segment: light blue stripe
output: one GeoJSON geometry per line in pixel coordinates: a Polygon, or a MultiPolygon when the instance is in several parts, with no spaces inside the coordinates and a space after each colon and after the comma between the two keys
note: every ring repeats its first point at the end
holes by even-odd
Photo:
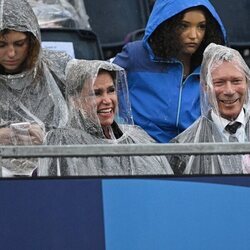
{"type": "Polygon", "coordinates": [[[224,249],[231,250],[248,250],[250,245],[250,188],[244,187],[216,184],[189,182],[162,180],[124,180],[103,180],[103,187],[104,215],[105,228],[106,250],[162,250],[160,249],[181,250],[185,249],[198,250],[224,249]]]}

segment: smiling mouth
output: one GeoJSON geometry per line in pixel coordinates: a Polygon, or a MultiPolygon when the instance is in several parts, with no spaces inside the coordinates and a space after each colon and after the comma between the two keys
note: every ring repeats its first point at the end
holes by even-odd
{"type": "Polygon", "coordinates": [[[221,102],[227,105],[230,105],[236,103],[239,99],[238,98],[234,100],[221,100],[221,102]]]}
{"type": "Polygon", "coordinates": [[[100,114],[109,114],[113,112],[113,109],[111,108],[107,109],[103,109],[98,111],[97,113],[100,114]]]}

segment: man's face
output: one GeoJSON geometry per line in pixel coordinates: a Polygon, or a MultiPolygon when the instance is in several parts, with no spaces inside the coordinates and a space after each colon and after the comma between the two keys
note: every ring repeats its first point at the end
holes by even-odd
{"type": "Polygon", "coordinates": [[[224,118],[228,120],[235,120],[238,116],[245,102],[247,94],[247,85],[246,78],[243,72],[241,72],[235,65],[234,67],[235,62],[231,62],[223,61],[222,64],[215,68],[211,73],[213,84],[215,96],[218,104],[219,114],[224,118]]]}

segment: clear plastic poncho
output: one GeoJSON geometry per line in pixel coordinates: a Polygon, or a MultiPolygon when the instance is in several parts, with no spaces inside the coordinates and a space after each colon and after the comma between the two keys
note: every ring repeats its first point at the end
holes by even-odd
{"type": "Polygon", "coordinates": [[[71,1],[65,0],[28,0],[34,11],[38,19],[39,24],[41,28],[71,28],[90,29],[90,26],[84,5],[84,1],[80,0],[75,0],[71,1]]]}
{"type": "MultiPolygon", "coordinates": [[[[192,143],[215,142],[222,143],[233,142],[229,139],[239,137],[233,141],[248,142],[250,137],[249,131],[250,127],[249,120],[249,110],[250,106],[249,99],[250,75],[250,70],[239,52],[231,48],[211,43],[204,52],[202,65],[201,66],[201,109],[202,115],[195,123],[171,141],[175,143],[192,143]],[[235,135],[232,136],[224,130],[226,125],[232,122],[231,120],[224,119],[219,108],[216,96],[212,73],[224,62],[230,62],[235,68],[246,80],[244,95],[244,102],[241,113],[236,119],[237,121],[241,115],[242,122],[241,129],[238,129],[235,135]]],[[[250,159],[248,155],[185,155],[181,156],[177,155],[169,156],[169,161],[176,174],[235,174],[248,173],[250,168],[250,159]]],[[[232,92],[228,94],[228,100],[238,98],[238,93],[232,92]]],[[[236,84],[238,80],[231,76],[231,83],[236,84]]]]}
{"type": "MultiPolygon", "coordinates": [[[[39,125],[45,134],[50,129],[66,125],[68,118],[67,106],[60,89],[65,86],[65,68],[67,63],[71,58],[65,53],[41,50],[41,40],[39,26],[35,15],[30,5],[24,0],[0,0],[0,32],[7,29],[22,32],[29,32],[35,37],[34,48],[27,58],[27,65],[21,73],[11,74],[0,73],[0,128],[12,128],[11,145],[30,145],[33,141],[17,141],[17,135],[20,131],[27,136],[29,136],[28,128],[33,124],[39,125]]],[[[0,162],[3,167],[3,176],[20,175],[30,175],[36,167],[35,160],[33,159],[26,160],[22,159],[7,159],[0,162]]]]}
{"type": "MultiPolygon", "coordinates": [[[[133,125],[133,122],[130,105],[125,71],[118,66],[109,62],[95,60],[91,61],[74,59],[67,65],[66,72],[67,85],[66,89],[66,93],[70,116],[70,121],[67,127],[51,131],[47,136],[46,143],[50,145],[61,145],[65,144],[69,145],[82,144],[125,144],[154,143],[155,141],[143,130],[137,126],[133,125]],[[101,123],[97,113],[98,105],[94,86],[98,73],[102,70],[113,76],[114,93],[117,98],[117,104],[115,107],[115,118],[112,124],[105,126],[105,130],[109,132],[110,137],[108,140],[104,132],[104,127],[101,123]]],[[[64,176],[71,175],[148,175],[171,174],[173,173],[166,158],[161,156],[118,156],[107,157],[53,158],[41,159],[41,163],[39,169],[38,174],[43,176],[54,175],[60,175],[64,176]]]]}

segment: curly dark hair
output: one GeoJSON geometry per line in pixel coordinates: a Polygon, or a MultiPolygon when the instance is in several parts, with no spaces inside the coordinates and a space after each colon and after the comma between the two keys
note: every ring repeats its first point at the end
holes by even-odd
{"type": "MultiPolygon", "coordinates": [[[[39,55],[40,45],[39,41],[38,41],[32,33],[28,32],[22,32],[27,36],[29,43],[29,48],[28,53],[26,59],[21,66],[21,67],[23,71],[26,70],[33,68],[35,63],[37,60],[39,55]]],[[[12,31],[11,29],[5,29],[0,32],[0,37],[5,37],[8,33],[12,31]]],[[[5,72],[4,66],[0,65],[0,73],[4,74],[5,72]]],[[[13,31],[15,31],[14,29],[13,31]]]]}
{"type": "Polygon", "coordinates": [[[202,6],[192,7],[185,10],[177,14],[171,18],[165,21],[159,25],[149,38],[149,43],[155,55],[156,56],[167,60],[173,58],[177,56],[180,50],[181,45],[179,37],[180,32],[178,27],[186,12],[192,10],[201,10],[204,12],[206,19],[206,29],[204,38],[201,44],[195,53],[191,56],[191,70],[195,69],[195,68],[201,64],[202,60],[203,53],[208,44],[212,42],[218,44],[225,44],[224,37],[220,27],[218,23],[208,10],[208,9],[202,6]]]}

